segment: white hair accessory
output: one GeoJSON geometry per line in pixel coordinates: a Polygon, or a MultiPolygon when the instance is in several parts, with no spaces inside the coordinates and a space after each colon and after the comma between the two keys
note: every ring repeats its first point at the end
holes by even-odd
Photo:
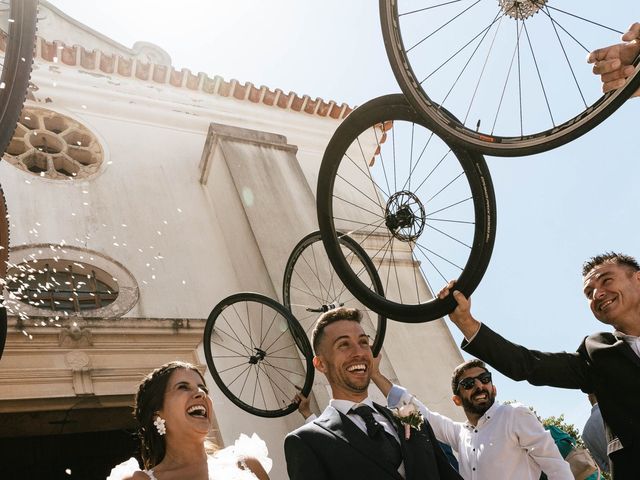
{"type": "Polygon", "coordinates": [[[166,434],[166,421],[162,418],[158,415],[154,421],[154,425],[155,425],[159,435],[162,436],[166,434]]]}

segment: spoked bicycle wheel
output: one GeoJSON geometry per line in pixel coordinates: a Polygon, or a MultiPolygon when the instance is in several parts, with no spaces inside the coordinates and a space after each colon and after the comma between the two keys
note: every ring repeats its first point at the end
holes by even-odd
{"type": "MultiPolygon", "coordinates": [[[[293,314],[310,340],[315,321],[323,313],[331,309],[343,306],[358,308],[365,314],[362,323],[363,328],[372,341],[372,349],[374,356],[378,354],[382,346],[386,330],[386,318],[369,310],[359,302],[342,282],[335,272],[322,245],[320,232],[316,231],[304,237],[294,248],[286,265],[283,283],[283,303],[293,314]]],[[[365,285],[379,295],[384,296],[382,284],[375,267],[361,246],[347,235],[339,234],[338,239],[342,252],[351,269],[365,285]]]]}
{"type": "Polygon", "coordinates": [[[640,57],[635,59],[636,70],[624,88],[602,95],[600,79],[592,74],[592,66],[586,63],[587,54],[592,50],[621,42],[620,37],[640,12],[617,1],[606,7],[597,2],[579,2],[562,0],[379,0],[382,31],[389,60],[400,87],[417,111],[432,121],[434,131],[446,138],[486,154],[509,156],[534,154],[562,145],[584,134],[611,115],[640,85],[640,57]]]}
{"type": "Polygon", "coordinates": [[[495,238],[496,207],[492,183],[487,166],[482,155],[452,147],[431,132],[425,120],[415,112],[401,95],[389,95],[369,101],[350,114],[336,131],[325,151],[319,174],[317,201],[318,218],[324,246],[334,268],[342,281],[361,302],[380,314],[399,321],[422,322],[436,319],[453,310],[455,302],[451,297],[441,300],[433,297],[449,280],[458,279],[457,288],[468,296],[475,289],[487,268],[495,238]],[[345,232],[363,248],[371,259],[382,282],[385,295],[380,295],[362,282],[340,246],[339,232],[345,232]]]}
{"type": "MultiPolygon", "coordinates": [[[[297,341],[307,339],[298,324],[289,311],[276,301],[256,293],[240,293],[229,296],[216,305],[209,316],[204,331],[204,351],[209,370],[218,387],[235,405],[252,414],[264,417],[280,417],[295,411],[298,405],[292,400],[300,390],[307,397],[313,383],[314,370],[311,357],[299,351],[297,341]]],[[[307,342],[304,348],[308,352],[311,348],[307,342]]]]}
{"type": "Polygon", "coordinates": [[[0,47],[4,56],[0,61],[2,71],[0,75],[0,158],[3,154],[13,134],[26,97],[32,66],[36,29],[37,0],[0,0],[0,47]]]}

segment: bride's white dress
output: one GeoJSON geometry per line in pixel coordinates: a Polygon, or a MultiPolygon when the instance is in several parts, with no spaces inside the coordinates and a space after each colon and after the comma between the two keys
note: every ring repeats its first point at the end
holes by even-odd
{"type": "MultiPolygon", "coordinates": [[[[256,476],[247,468],[243,469],[238,466],[238,462],[242,462],[243,457],[254,457],[260,462],[265,471],[269,472],[273,462],[268,456],[268,450],[264,441],[255,433],[250,437],[242,433],[234,444],[218,451],[208,458],[209,480],[256,480],[256,476]]],[[[113,468],[107,480],[121,480],[131,475],[135,472],[141,470],[136,458],[131,458],[113,468]]],[[[148,471],[143,470],[151,480],[156,480],[152,470],[148,471]]]]}

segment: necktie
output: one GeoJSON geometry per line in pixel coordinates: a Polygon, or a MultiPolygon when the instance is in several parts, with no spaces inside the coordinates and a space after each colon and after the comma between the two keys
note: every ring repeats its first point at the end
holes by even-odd
{"type": "Polygon", "coordinates": [[[367,430],[368,436],[375,442],[376,442],[397,469],[402,461],[402,454],[400,446],[398,442],[393,435],[387,432],[381,424],[377,422],[373,416],[374,410],[370,407],[366,405],[361,405],[352,409],[352,412],[358,415],[364,420],[367,430]]]}

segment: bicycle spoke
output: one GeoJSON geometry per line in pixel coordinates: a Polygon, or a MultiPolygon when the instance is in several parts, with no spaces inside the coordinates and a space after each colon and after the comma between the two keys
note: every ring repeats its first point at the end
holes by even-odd
{"type": "Polygon", "coordinates": [[[452,1],[445,2],[437,5],[426,7],[419,9],[403,13],[399,13],[399,16],[402,16],[409,15],[417,13],[447,5],[455,3],[458,3],[463,0],[450,0],[452,1]]]}
{"type": "Polygon", "coordinates": [[[575,73],[568,56],[564,45],[557,30],[557,26],[555,20],[548,14],[549,18],[552,20],[551,24],[553,27],[556,37],[561,48],[567,65],[570,69],[571,75],[579,92],[581,98],[585,108],[585,110],[588,106],[581,88],[577,79],[575,73]]]}
{"type": "Polygon", "coordinates": [[[445,23],[429,34],[411,47],[405,50],[408,53],[416,47],[421,44],[429,38],[460,17],[469,10],[480,2],[482,0],[476,0],[473,4],[463,10],[450,19],[445,23]]]}
{"type": "Polygon", "coordinates": [[[602,24],[577,15],[571,13],[549,5],[546,5],[546,8],[554,10],[576,18],[589,23],[603,28],[611,31],[622,36],[624,32],[602,24]]]}

